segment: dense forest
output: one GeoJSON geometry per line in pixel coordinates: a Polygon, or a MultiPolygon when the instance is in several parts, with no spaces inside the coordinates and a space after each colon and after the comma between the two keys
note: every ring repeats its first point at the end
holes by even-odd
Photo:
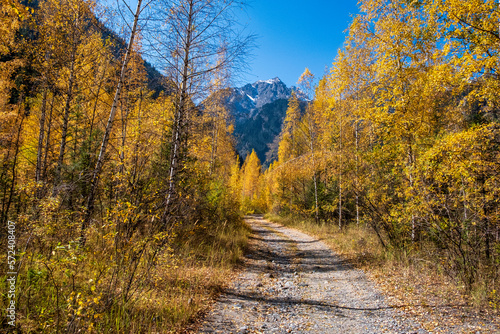
{"type": "Polygon", "coordinates": [[[177,331],[202,310],[208,298],[219,290],[228,271],[242,253],[248,232],[241,220],[243,213],[266,212],[310,218],[317,224],[337,225],[341,230],[353,225],[368,226],[385,249],[402,254],[414,254],[440,265],[445,272],[463,283],[469,293],[482,284],[495,308],[499,300],[500,248],[500,117],[500,10],[494,0],[360,0],[360,14],[354,17],[344,44],[327,75],[317,81],[307,69],[299,79],[299,89],[313,101],[303,109],[296,93],[290,98],[280,137],[277,160],[264,171],[255,151],[248,155],[242,165],[234,149],[233,124],[224,103],[232,72],[240,67],[254,39],[239,32],[233,15],[238,1],[210,0],[138,1],[137,8],[123,7],[124,37],[119,37],[104,25],[103,9],[92,0],[3,0],[0,10],[0,186],[1,259],[9,268],[1,273],[2,329],[15,327],[18,332],[75,332],[137,333],[164,330],[177,331]],[[160,65],[163,75],[156,73],[141,57],[146,53],[160,65]],[[15,302],[15,323],[7,310],[15,302]],[[15,295],[7,294],[13,281],[15,295]]]}

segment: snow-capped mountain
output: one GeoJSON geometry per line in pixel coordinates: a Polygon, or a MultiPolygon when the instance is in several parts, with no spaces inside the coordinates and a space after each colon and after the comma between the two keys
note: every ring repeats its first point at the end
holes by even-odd
{"type": "Polygon", "coordinates": [[[290,96],[293,89],[298,93],[299,97],[305,99],[305,95],[294,87],[289,88],[277,77],[273,79],[257,81],[251,84],[247,84],[242,87],[232,89],[232,94],[229,96],[227,101],[231,111],[235,118],[236,125],[256,116],[259,110],[265,105],[281,99],[288,99],[290,96]]]}
{"type": "MultiPolygon", "coordinates": [[[[301,100],[306,101],[306,95],[293,86],[289,88],[277,77],[273,79],[257,81],[251,84],[247,84],[239,88],[232,88],[231,93],[226,100],[227,106],[234,118],[235,122],[235,136],[237,140],[237,150],[243,160],[254,148],[264,166],[268,166],[275,157],[277,152],[276,138],[280,133],[291,93],[295,91],[301,100]]],[[[305,101],[301,104],[305,106],[305,101]]]]}

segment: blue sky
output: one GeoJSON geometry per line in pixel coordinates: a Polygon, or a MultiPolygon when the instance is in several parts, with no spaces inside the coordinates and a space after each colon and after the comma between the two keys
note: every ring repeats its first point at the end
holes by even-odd
{"type": "Polygon", "coordinates": [[[299,77],[307,66],[319,80],[325,72],[325,68],[330,68],[338,49],[342,47],[346,35],[345,31],[348,27],[352,19],[351,15],[358,13],[357,0],[250,0],[246,12],[241,18],[241,23],[247,26],[248,32],[257,35],[257,48],[252,51],[254,57],[250,64],[249,74],[244,75],[240,83],[246,83],[278,77],[289,86],[295,85],[299,77]]]}

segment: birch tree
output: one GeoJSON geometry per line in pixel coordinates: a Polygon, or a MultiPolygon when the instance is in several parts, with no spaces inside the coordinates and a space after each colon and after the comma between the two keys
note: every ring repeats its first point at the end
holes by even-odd
{"type": "Polygon", "coordinates": [[[170,133],[169,172],[161,218],[161,225],[166,226],[171,215],[176,208],[172,205],[178,196],[178,189],[187,154],[187,144],[192,126],[191,117],[195,117],[196,109],[194,102],[201,100],[209,93],[212,74],[219,73],[224,69],[229,70],[238,68],[252,40],[252,36],[243,36],[235,21],[235,10],[241,7],[242,3],[232,0],[176,0],[167,2],[160,1],[158,11],[160,25],[150,28],[151,50],[155,52],[158,62],[162,63],[165,71],[175,87],[174,117],[170,133]]]}
{"type": "Polygon", "coordinates": [[[110,110],[109,116],[102,141],[100,150],[92,177],[90,192],[87,200],[85,216],[81,226],[82,230],[82,239],[85,240],[83,233],[90,222],[91,216],[93,211],[96,192],[100,174],[104,163],[104,159],[107,149],[110,136],[113,126],[119,100],[125,79],[125,75],[128,63],[130,59],[134,44],[134,42],[138,29],[138,23],[141,13],[145,7],[142,0],[138,0],[133,22],[127,47],[123,59],[119,78],[110,110]]]}

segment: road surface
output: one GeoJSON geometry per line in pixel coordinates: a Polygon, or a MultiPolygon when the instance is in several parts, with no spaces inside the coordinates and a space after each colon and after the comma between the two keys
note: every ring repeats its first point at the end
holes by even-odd
{"type": "Polygon", "coordinates": [[[353,268],[345,263],[322,242],[306,234],[265,220],[259,216],[246,216],[246,222],[252,227],[251,250],[245,257],[245,268],[232,283],[207,315],[197,331],[200,333],[428,333],[416,323],[402,316],[401,310],[392,308],[386,303],[374,284],[366,278],[363,272],[353,268]]]}

